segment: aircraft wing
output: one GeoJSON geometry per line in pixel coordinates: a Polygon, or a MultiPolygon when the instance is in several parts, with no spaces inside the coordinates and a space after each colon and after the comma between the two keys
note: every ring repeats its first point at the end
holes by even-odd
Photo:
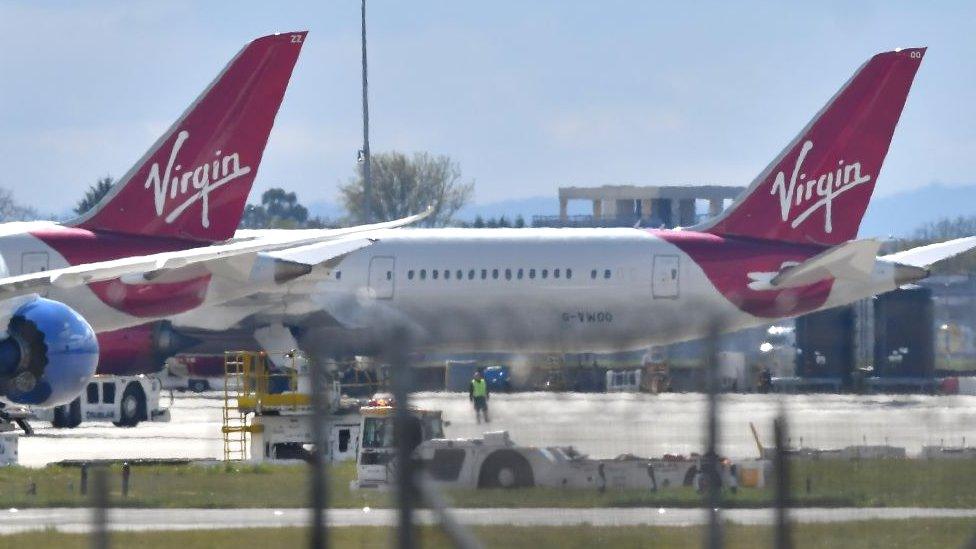
{"type": "Polygon", "coordinates": [[[52,270],[0,278],[0,297],[5,298],[41,291],[50,287],[69,288],[89,283],[121,278],[127,282],[150,282],[180,272],[204,272],[225,273],[252,267],[254,258],[262,256],[271,260],[276,281],[287,280],[308,273],[314,265],[337,258],[372,244],[375,240],[364,236],[373,231],[410,225],[427,217],[433,210],[429,208],[423,213],[392,221],[340,229],[278,231],[256,238],[183,250],[83,264],[52,270]]]}
{"type": "Polygon", "coordinates": [[[838,278],[861,278],[870,277],[876,258],[880,243],[874,240],[855,240],[833,247],[795,266],[786,267],[770,280],[770,284],[776,288],[785,288],[803,286],[829,277],[838,278]]]}
{"type": "Polygon", "coordinates": [[[923,246],[883,256],[881,259],[901,264],[924,268],[943,260],[976,248],[976,236],[971,236],[923,246]]]}

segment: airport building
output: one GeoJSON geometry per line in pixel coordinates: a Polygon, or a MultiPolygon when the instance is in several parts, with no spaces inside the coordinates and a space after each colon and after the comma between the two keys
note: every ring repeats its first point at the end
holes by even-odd
{"type": "Polygon", "coordinates": [[[533,227],[600,227],[633,226],[639,222],[641,226],[672,228],[678,226],[691,226],[707,218],[717,215],[744,191],[746,187],[705,185],[699,186],[657,186],[606,185],[597,187],[561,187],[558,192],[560,208],[559,216],[533,216],[533,227]],[[592,202],[592,213],[588,215],[569,215],[569,203],[572,199],[592,202]]]}

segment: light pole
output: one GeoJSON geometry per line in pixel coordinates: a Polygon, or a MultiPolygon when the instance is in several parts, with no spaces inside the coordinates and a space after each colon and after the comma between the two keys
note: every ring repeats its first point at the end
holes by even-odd
{"type": "Polygon", "coordinates": [[[362,99],[363,121],[363,146],[360,159],[363,164],[363,194],[364,222],[369,224],[372,220],[372,186],[370,168],[369,127],[368,97],[367,62],[366,23],[366,0],[361,1],[361,34],[362,56],[362,99]]]}

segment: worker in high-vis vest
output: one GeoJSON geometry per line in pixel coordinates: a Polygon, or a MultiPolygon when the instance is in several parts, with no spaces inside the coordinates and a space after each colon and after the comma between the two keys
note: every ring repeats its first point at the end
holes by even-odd
{"type": "Polygon", "coordinates": [[[488,387],[480,369],[475,372],[469,388],[469,400],[473,402],[477,422],[480,424],[483,416],[485,423],[490,422],[487,403],[489,396],[488,387]]]}

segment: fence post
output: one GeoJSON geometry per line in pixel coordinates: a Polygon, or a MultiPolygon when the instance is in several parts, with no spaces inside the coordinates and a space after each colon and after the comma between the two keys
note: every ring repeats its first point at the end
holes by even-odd
{"type": "Polygon", "coordinates": [[[409,410],[409,394],[412,387],[413,371],[408,359],[409,347],[409,335],[406,328],[399,326],[394,326],[387,340],[387,354],[392,376],[392,388],[395,404],[394,432],[397,443],[397,502],[399,513],[397,536],[399,549],[411,549],[416,546],[413,525],[413,516],[418,494],[415,484],[410,431],[411,421],[409,410]]]}
{"type": "Polygon", "coordinates": [[[791,504],[790,493],[790,486],[789,463],[786,442],[788,435],[785,412],[781,410],[779,416],[774,422],[774,430],[775,452],[774,465],[776,518],[774,546],[779,549],[789,549],[793,547],[788,514],[788,508],[791,504]]]}
{"type": "Polygon", "coordinates": [[[130,476],[131,472],[129,462],[124,462],[121,469],[122,477],[122,497],[128,497],[130,476]]]}
{"type": "Polygon", "coordinates": [[[709,518],[708,533],[705,543],[708,549],[720,549],[723,545],[723,541],[719,510],[721,503],[721,476],[719,471],[718,450],[720,434],[720,427],[718,421],[718,346],[718,326],[717,322],[710,325],[706,348],[706,380],[707,402],[706,437],[706,449],[702,459],[701,479],[706,483],[705,501],[709,518]]]}
{"type": "Polygon", "coordinates": [[[327,441],[324,431],[324,416],[327,412],[327,406],[325,396],[327,382],[319,360],[308,360],[310,379],[311,393],[312,416],[310,420],[313,440],[313,453],[311,457],[311,494],[312,530],[310,544],[311,549],[328,549],[328,539],[325,512],[327,504],[327,491],[325,467],[325,448],[327,441]]]}
{"type": "Polygon", "coordinates": [[[107,511],[109,503],[108,486],[108,474],[105,466],[96,466],[93,472],[93,485],[92,498],[93,520],[91,538],[91,547],[94,549],[107,549],[109,545],[108,522],[107,511]]]}

